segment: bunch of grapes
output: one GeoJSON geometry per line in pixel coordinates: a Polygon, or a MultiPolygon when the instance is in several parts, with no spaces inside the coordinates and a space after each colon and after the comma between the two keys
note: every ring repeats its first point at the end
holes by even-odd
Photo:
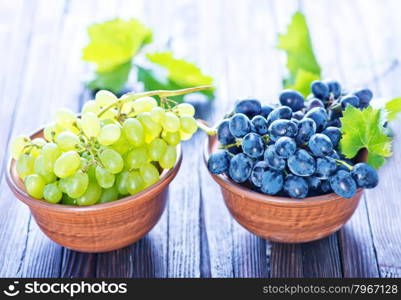
{"type": "Polygon", "coordinates": [[[113,201],[128,195],[133,195],[145,189],[158,181],[163,170],[172,168],[176,164],[177,155],[176,146],[183,140],[189,139],[196,131],[198,127],[194,117],[194,107],[186,103],[178,104],[171,100],[161,96],[163,92],[167,95],[183,94],[186,90],[172,91],[160,91],[138,94],[128,94],[119,99],[113,93],[103,90],[97,93],[95,99],[86,102],[79,117],[73,112],[67,109],[58,110],[55,115],[55,122],[44,129],[44,138],[36,138],[32,140],[26,136],[17,136],[11,146],[12,157],[16,160],[16,169],[19,176],[24,182],[27,191],[30,196],[52,203],[60,203],[70,205],[89,205],[113,201]],[[154,97],[140,95],[159,95],[161,98],[160,107],[154,97]]]}
{"type": "Polygon", "coordinates": [[[374,188],[378,183],[378,175],[372,167],[365,163],[355,163],[345,158],[339,150],[339,144],[341,137],[341,123],[339,119],[342,111],[348,104],[361,108],[367,107],[372,97],[370,90],[361,90],[351,95],[343,95],[339,83],[335,81],[314,81],[311,86],[312,95],[306,101],[299,92],[291,90],[283,90],[279,97],[280,106],[261,105],[260,101],[253,99],[245,99],[237,102],[233,111],[217,127],[217,137],[220,144],[219,149],[210,156],[208,162],[208,168],[212,174],[225,174],[234,181],[261,193],[272,195],[288,196],[294,198],[302,198],[334,192],[342,197],[349,198],[354,196],[358,188],[374,188]]]}

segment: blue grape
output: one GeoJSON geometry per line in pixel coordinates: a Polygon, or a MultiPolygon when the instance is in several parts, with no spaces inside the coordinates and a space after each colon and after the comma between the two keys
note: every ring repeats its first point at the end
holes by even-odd
{"type": "Polygon", "coordinates": [[[217,150],[217,151],[210,155],[209,159],[208,160],[208,168],[211,173],[216,174],[221,174],[227,171],[230,163],[230,154],[225,150],[217,150]]]}
{"type": "Polygon", "coordinates": [[[343,170],[339,170],[336,174],[329,179],[330,185],[333,191],[338,195],[345,198],[351,198],[355,195],[357,188],[357,186],[352,176],[349,172],[343,170]]]}
{"type": "Polygon", "coordinates": [[[356,182],[358,187],[363,188],[367,188],[367,189],[376,187],[377,186],[379,181],[377,171],[369,165],[365,163],[357,163],[353,168],[351,172],[352,177],[353,177],[356,182]]]}
{"type": "Polygon", "coordinates": [[[298,126],[293,122],[289,120],[276,120],[271,123],[269,127],[269,135],[272,140],[275,141],[281,137],[283,136],[294,137],[297,135],[298,130],[298,126]]]}
{"type": "Polygon", "coordinates": [[[319,99],[324,100],[325,100],[328,98],[329,94],[329,87],[324,82],[317,80],[316,80],[311,83],[311,90],[314,96],[319,99]]]}
{"type": "Polygon", "coordinates": [[[275,147],[274,145],[270,146],[265,150],[264,156],[264,159],[270,168],[276,170],[282,170],[285,168],[285,164],[286,164],[285,160],[279,156],[278,155],[276,152],[275,147]]]}
{"type": "Polygon", "coordinates": [[[289,170],[294,174],[298,176],[310,176],[315,173],[316,167],[316,163],[314,159],[306,150],[302,149],[298,149],[293,155],[288,158],[287,163],[289,170]]]}
{"type": "Polygon", "coordinates": [[[235,138],[231,133],[229,127],[229,120],[225,119],[227,120],[223,120],[219,125],[217,131],[217,137],[219,142],[223,145],[227,145],[235,143],[235,138]]]}
{"type": "Polygon", "coordinates": [[[329,126],[331,127],[326,127],[326,129],[322,131],[322,135],[323,134],[330,138],[331,141],[333,145],[333,147],[337,147],[338,144],[341,138],[342,134],[340,129],[336,127],[333,127],[329,126]]]}
{"type": "Polygon", "coordinates": [[[333,150],[333,151],[330,155],[329,153],[329,157],[334,158],[332,159],[339,160],[340,158],[340,157],[337,152],[338,151],[333,150]]]}
{"type": "Polygon", "coordinates": [[[252,118],[257,115],[261,114],[261,104],[259,100],[253,99],[242,99],[244,100],[239,100],[235,105],[234,112],[236,113],[240,113],[244,114],[250,118],[252,118]]]}
{"type": "Polygon", "coordinates": [[[250,157],[254,158],[258,158],[262,156],[263,156],[264,150],[265,148],[265,144],[262,137],[259,135],[255,133],[247,133],[249,134],[245,135],[242,141],[242,149],[244,153],[250,157]]]}
{"type": "Polygon", "coordinates": [[[297,91],[291,90],[286,90],[282,91],[279,97],[279,102],[280,100],[281,105],[290,107],[294,113],[295,112],[301,110],[304,106],[305,99],[304,98],[302,94],[297,91]]]}
{"type": "Polygon", "coordinates": [[[341,126],[341,121],[338,119],[334,119],[329,121],[328,120],[327,126],[330,127],[336,127],[340,128],[341,126]]]}
{"type": "Polygon", "coordinates": [[[268,123],[266,119],[263,116],[259,115],[257,116],[255,116],[251,121],[251,125],[252,131],[261,135],[263,135],[267,134],[268,130],[268,123]]]}
{"type": "Polygon", "coordinates": [[[309,190],[315,190],[315,191],[319,189],[321,182],[322,181],[318,178],[314,176],[305,177],[305,178],[308,184],[309,188],[309,190]]]}
{"type": "Polygon", "coordinates": [[[298,132],[296,138],[297,143],[300,144],[304,144],[308,142],[311,136],[313,136],[316,132],[316,124],[313,119],[307,118],[305,118],[299,122],[298,127],[298,132]]]}
{"type": "Polygon", "coordinates": [[[322,158],[320,157],[316,159],[316,170],[314,175],[318,178],[321,179],[328,179],[337,169],[337,165],[336,160],[330,157],[324,157],[322,158]]]}
{"type": "Polygon", "coordinates": [[[229,170],[228,174],[232,180],[238,183],[242,183],[248,180],[252,171],[253,163],[252,159],[243,153],[240,153],[231,158],[229,166],[229,170]]]}
{"type": "Polygon", "coordinates": [[[373,94],[371,90],[369,89],[361,89],[354,93],[354,95],[358,97],[359,101],[359,107],[363,109],[364,108],[368,107],[370,102],[373,97],[373,94]]]}
{"type": "Polygon", "coordinates": [[[237,146],[235,145],[236,146],[232,146],[227,149],[228,152],[233,154],[237,154],[242,152],[242,148],[241,146],[237,146]]]}
{"type": "Polygon", "coordinates": [[[306,105],[308,111],[316,107],[319,107],[324,108],[325,106],[321,100],[317,98],[313,98],[309,100],[306,105]]]}
{"type": "Polygon", "coordinates": [[[301,111],[296,111],[294,114],[293,112],[292,119],[301,120],[302,120],[303,116],[304,118],[304,113],[301,111]]]}
{"type": "Polygon", "coordinates": [[[278,155],[283,158],[288,158],[295,153],[297,147],[296,144],[292,138],[286,137],[282,137],[278,139],[275,144],[275,150],[278,155]]]}
{"type": "Polygon", "coordinates": [[[299,199],[304,198],[307,196],[308,192],[308,184],[305,179],[291,174],[290,174],[286,177],[284,185],[284,190],[290,197],[299,199]]]}
{"type": "Polygon", "coordinates": [[[358,97],[353,95],[348,95],[344,97],[340,101],[342,109],[345,110],[346,106],[351,105],[357,108],[359,107],[359,104],[360,102],[358,97]]]}
{"type": "Polygon", "coordinates": [[[273,195],[277,194],[282,188],[283,187],[283,183],[284,181],[282,172],[273,170],[268,170],[263,173],[262,178],[261,191],[266,194],[273,195]]]}
{"type": "Polygon", "coordinates": [[[299,122],[299,120],[294,118],[293,118],[290,120],[298,126],[299,122]]]}
{"type": "Polygon", "coordinates": [[[334,80],[327,80],[325,82],[329,89],[329,91],[333,96],[336,99],[340,97],[341,95],[341,86],[339,82],[334,80]]]}
{"type": "Polygon", "coordinates": [[[267,171],[268,171],[269,167],[267,163],[264,161],[258,161],[254,166],[251,173],[250,180],[256,187],[261,187],[262,185],[262,177],[264,172],[267,171]]]}
{"type": "Polygon", "coordinates": [[[333,149],[333,145],[330,139],[330,138],[323,134],[314,134],[310,139],[308,143],[308,147],[312,153],[316,156],[321,157],[327,156],[332,153],[333,149]]]}
{"type": "Polygon", "coordinates": [[[268,105],[263,105],[261,108],[261,110],[260,115],[267,119],[269,115],[273,110],[274,108],[272,106],[268,105]]]}
{"type": "Polygon", "coordinates": [[[332,192],[332,190],[329,180],[322,180],[320,184],[320,189],[322,193],[322,194],[326,194],[332,192]]]}
{"type": "Polygon", "coordinates": [[[251,131],[251,123],[248,117],[245,115],[241,113],[235,113],[231,118],[229,122],[229,129],[232,135],[237,138],[241,138],[247,134],[251,131]]]}
{"type": "Polygon", "coordinates": [[[327,123],[328,117],[326,110],[320,107],[316,107],[314,108],[313,108],[305,114],[304,118],[310,118],[314,120],[316,124],[316,130],[317,132],[321,132],[325,128],[327,123]]]}
{"type": "Polygon", "coordinates": [[[289,107],[285,106],[281,106],[279,107],[274,109],[269,115],[267,119],[269,125],[274,121],[282,119],[291,119],[292,115],[292,109],[289,107]]]}

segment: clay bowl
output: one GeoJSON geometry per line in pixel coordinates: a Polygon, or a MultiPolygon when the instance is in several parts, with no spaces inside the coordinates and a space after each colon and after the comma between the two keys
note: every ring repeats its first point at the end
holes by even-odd
{"type": "MultiPolygon", "coordinates": [[[[258,236],[271,241],[287,243],[298,243],[312,241],[325,237],[338,230],[350,219],[356,208],[363,192],[363,189],[358,189],[356,195],[350,199],[343,198],[334,193],[313,197],[309,197],[302,199],[295,199],[284,197],[270,196],[255,192],[236,183],[224,175],[217,175],[211,174],[212,177],[220,186],[226,206],[235,220],[248,230],[258,236]]],[[[216,136],[210,136],[205,146],[204,156],[204,160],[207,166],[207,161],[210,154],[215,151],[218,143],[216,136]]],[[[362,152],[360,156],[360,161],[366,161],[366,152],[362,152]]]]}
{"type": "MultiPolygon", "coordinates": [[[[22,181],[17,175],[15,167],[15,160],[11,159],[8,166],[7,177],[8,184],[17,198],[27,205],[40,228],[51,240],[65,247],[82,252],[104,252],[119,249],[138,241],[152,229],[159,219],[164,209],[166,203],[169,183],[174,179],[180,167],[182,159],[181,150],[178,146],[178,160],[172,169],[163,171],[159,181],[140,193],[112,202],[84,207],[53,204],[32,198],[27,194],[22,181]]],[[[31,136],[31,138],[42,137],[42,129],[31,136]]]]}

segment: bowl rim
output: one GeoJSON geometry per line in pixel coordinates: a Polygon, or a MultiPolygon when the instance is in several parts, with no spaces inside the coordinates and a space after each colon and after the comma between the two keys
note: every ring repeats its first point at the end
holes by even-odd
{"type": "MultiPolygon", "coordinates": [[[[252,190],[237,183],[228,178],[226,175],[222,174],[219,175],[211,173],[207,167],[207,162],[213,147],[217,142],[217,135],[208,135],[204,143],[203,159],[207,170],[214,180],[222,187],[229,190],[234,193],[243,195],[244,199],[260,202],[262,203],[281,204],[305,205],[306,204],[327,202],[339,200],[344,199],[349,200],[340,196],[335,193],[331,193],[317,196],[312,196],[299,199],[294,198],[263,194],[252,190]]],[[[358,188],[355,194],[359,194],[363,192],[364,189],[358,188]]]]}
{"type": "MultiPolygon", "coordinates": [[[[177,159],[175,164],[172,169],[165,170],[161,173],[159,181],[150,186],[138,193],[133,195],[129,195],[111,202],[96,204],[85,206],[78,206],[55,203],[49,203],[43,200],[37,199],[29,196],[25,190],[20,188],[16,183],[12,174],[12,167],[16,160],[11,157],[8,159],[6,176],[6,180],[9,186],[14,193],[19,195],[18,199],[28,205],[61,212],[82,212],[97,211],[119,206],[130,202],[134,202],[140,199],[151,191],[159,189],[167,182],[168,183],[175,177],[181,165],[183,157],[182,149],[180,144],[176,145],[177,153],[177,159]]],[[[29,135],[31,139],[43,132],[44,128],[36,130],[33,134],[29,135]]]]}

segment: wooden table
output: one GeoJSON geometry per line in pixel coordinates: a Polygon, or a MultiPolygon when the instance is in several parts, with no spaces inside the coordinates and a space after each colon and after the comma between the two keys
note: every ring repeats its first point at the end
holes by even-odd
{"type": "Polygon", "coordinates": [[[330,1],[210,0],[206,1],[184,0],[169,1],[157,0],[125,1],[37,0],[0,0],[0,156],[2,165],[0,196],[0,276],[7,277],[291,277],[401,277],[401,136],[401,120],[392,124],[395,132],[394,155],[380,171],[380,185],[375,189],[366,191],[354,216],[340,231],[319,241],[302,244],[282,244],[265,241],[247,232],[231,219],[225,207],[218,187],[209,176],[201,156],[205,135],[199,132],[191,141],[184,143],[184,161],[178,176],[171,185],[168,205],[158,225],[145,237],[134,245],[114,252],[99,254],[83,254],[60,247],[42,234],[25,206],[15,199],[5,182],[4,170],[8,155],[8,144],[11,137],[20,133],[28,133],[44,124],[58,107],[65,106],[77,111],[90,96],[81,82],[90,74],[90,67],[81,61],[81,49],[86,42],[86,25],[114,17],[136,17],[155,30],[156,49],[166,49],[168,43],[177,55],[198,63],[206,73],[213,74],[218,91],[216,99],[211,105],[199,105],[199,116],[212,122],[217,121],[239,96],[255,96],[266,102],[276,102],[285,68],[285,56],[275,48],[278,32],[283,32],[292,14],[299,8],[305,13],[310,26],[312,40],[325,76],[336,78],[351,89],[360,85],[371,87],[376,96],[389,98],[400,96],[401,22],[399,1],[330,1]]]}

